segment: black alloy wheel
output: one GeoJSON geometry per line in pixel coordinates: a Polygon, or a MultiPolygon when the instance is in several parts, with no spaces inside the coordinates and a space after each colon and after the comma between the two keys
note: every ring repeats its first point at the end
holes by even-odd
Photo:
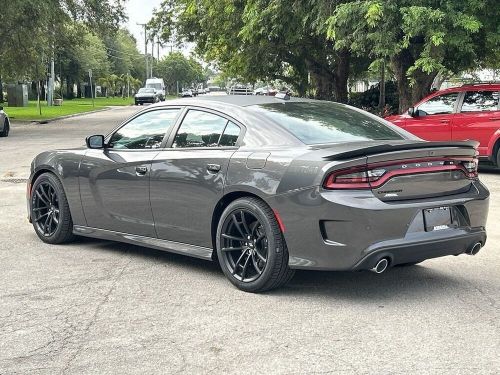
{"type": "Polygon", "coordinates": [[[294,270],[290,269],[288,265],[289,256],[285,241],[273,211],[266,203],[257,198],[242,198],[234,201],[228,205],[222,214],[217,229],[216,245],[218,259],[222,269],[229,280],[239,289],[249,292],[260,292],[280,287],[289,281],[294,276],[294,270]]]}
{"type": "Polygon", "coordinates": [[[9,121],[7,119],[5,120],[4,121],[4,125],[2,133],[1,131],[0,133],[0,137],[7,137],[9,135],[10,127],[9,121]]]}
{"type": "Polygon", "coordinates": [[[243,282],[250,282],[255,280],[262,275],[267,263],[268,253],[268,240],[264,228],[257,218],[249,210],[241,209],[238,211],[234,211],[231,215],[227,217],[223,225],[222,232],[222,246],[221,250],[225,262],[232,275],[237,279],[243,282]]]}
{"type": "Polygon", "coordinates": [[[50,173],[44,173],[37,178],[31,189],[31,200],[30,204],[31,210],[31,220],[35,230],[40,239],[47,243],[55,244],[68,242],[74,239],[73,231],[73,225],[68,203],[62,184],[56,176],[50,173]]]}
{"type": "Polygon", "coordinates": [[[37,187],[34,193],[32,204],[33,222],[37,227],[37,231],[44,236],[48,237],[53,235],[57,229],[60,222],[60,216],[59,199],[55,189],[49,182],[42,182],[37,187]]]}

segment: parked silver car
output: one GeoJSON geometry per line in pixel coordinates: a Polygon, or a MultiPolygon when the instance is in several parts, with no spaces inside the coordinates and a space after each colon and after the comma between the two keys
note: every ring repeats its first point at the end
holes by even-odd
{"type": "Polygon", "coordinates": [[[7,114],[4,111],[2,106],[0,106],[0,137],[6,137],[9,135],[10,127],[10,121],[7,114]]]}

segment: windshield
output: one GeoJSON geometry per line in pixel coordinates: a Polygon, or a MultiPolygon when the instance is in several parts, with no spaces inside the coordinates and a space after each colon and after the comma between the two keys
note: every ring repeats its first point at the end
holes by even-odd
{"type": "Polygon", "coordinates": [[[154,93],[155,91],[154,89],[146,88],[141,88],[140,90],[139,88],[139,93],[154,93]]]}
{"type": "Polygon", "coordinates": [[[158,90],[162,90],[162,84],[160,83],[149,83],[145,86],[148,88],[152,88],[158,90]]]}
{"type": "Polygon", "coordinates": [[[247,107],[249,109],[264,115],[288,130],[299,139],[306,144],[336,143],[371,140],[399,140],[404,138],[383,121],[372,117],[362,112],[341,104],[326,102],[280,102],[269,104],[256,105],[247,107]]]}

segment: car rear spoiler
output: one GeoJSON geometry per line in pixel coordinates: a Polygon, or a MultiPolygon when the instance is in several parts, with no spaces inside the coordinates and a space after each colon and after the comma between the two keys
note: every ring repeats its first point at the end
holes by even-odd
{"type": "Polygon", "coordinates": [[[457,141],[435,142],[427,142],[423,141],[415,142],[409,142],[398,144],[387,144],[365,147],[367,148],[361,148],[323,157],[324,160],[331,161],[343,160],[362,156],[366,156],[383,153],[399,151],[420,149],[441,148],[445,147],[448,148],[462,148],[477,149],[480,143],[474,140],[469,140],[465,141],[457,141]]]}

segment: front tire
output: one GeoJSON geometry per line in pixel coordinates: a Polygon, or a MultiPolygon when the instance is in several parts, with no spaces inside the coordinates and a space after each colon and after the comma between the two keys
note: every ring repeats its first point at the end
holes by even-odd
{"type": "Polygon", "coordinates": [[[270,207],[260,200],[255,198],[242,198],[231,203],[224,211],[220,219],[217,229],[216,245],[219,262],[224,273],[233,285],[246,292],[261,292],[277,288],[285,284],[293,277],[294,271],[288,267],[288,251],[282,234],[274,214],[270,207]]]}
{"type": "Polygon", "coordinates": [[[9,121],[6,118],[4,121],[4,125],[3,130],[4,131],[0,132],[0,137],[7,137],[9,135],[10,127],[9,121]]]}
{"type": "Polygon", "coordinates": [[[62,185],[58,178],[54,175],[50,173],[44,173],[38,177],[32,187],[31,194],[31,217],[33,226],[37,235],[43,242],[51,244],[60,244],[70,242],[75,238],[73,231],[73,224],[68,202],[62,185]]]}

